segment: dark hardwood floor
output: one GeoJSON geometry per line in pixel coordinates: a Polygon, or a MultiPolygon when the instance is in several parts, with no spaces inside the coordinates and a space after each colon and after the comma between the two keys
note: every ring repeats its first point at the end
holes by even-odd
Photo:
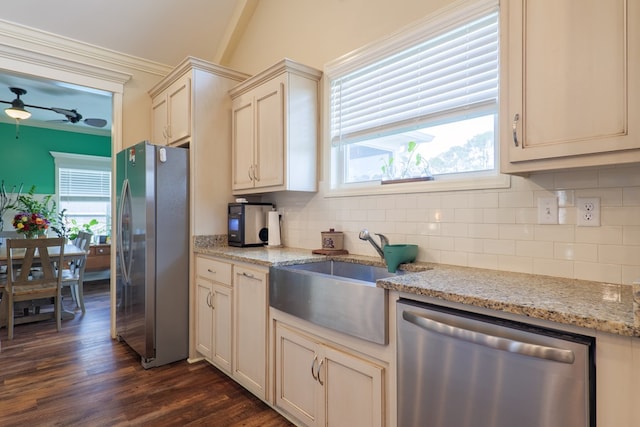
{"type": "MultiPolygon", "coordinates": [[[[57,332],[53,320],[16,326],[14,332],[14,340],[8,342],[6,328],[0,329],[0,426],[262,426],[291,426],[292,424],[208,363],[204,362],[189,364],[185,361],[145,370],[140,365],[139,358],[124,344],[111,339],[109,335],[109,304],[108,285],[104,283],[85,286],[86,315],[77,310],[74,320],[63,321],[62,331],[57,332]]],[[[72,303],[67,296],[65,307],[72,308],[72,303]]]]}

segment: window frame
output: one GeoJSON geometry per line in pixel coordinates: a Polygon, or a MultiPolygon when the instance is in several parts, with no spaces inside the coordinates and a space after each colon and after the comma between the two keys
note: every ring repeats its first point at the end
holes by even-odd
{"type": "MultiPolygon", "coordinates": [[[[111,183],[113,183],[113,179],[112,158],[110,157],[61,152],[49,151],[54,158],[55,180],[55,200],[58,207],[61,207],[60,182],[60,168],[76,169],[93,170],[107,172],[111,173],[111,183]]],[[[113,204],[113,190],[109,196],[109,203],[113,204]]],[[[106,217],[108,223],[111,212],[106,217]]],[[[113,230],[113,224],[111,224],[111,230],[113,230]]]]}
{"type": "Polygon", "coordinates": [[[380,181],[371,181],[345,184],[341,179],[337,180],[342,172],[344,157],[336,155],[332,149],[331,132],[331,80],[352,72],[401,50],[406,49],[429,38],[445,32],[458,25],[462,25],[468,21],[499,9],[498,0],[473,0],[459,3],[443,8],[383,39],[376,41],[343,56],[325,65],[323,77],[323,132],[322,157],[324,161],[322,189],[326,197],[360,195],[375,195],[481,189],[504,188],[510,187],[510,175],[500,174],[500,139],[499,125],[500,99],[496,108],[495,141],[495,170],[489,171],[463,173],[448,175],[438,175],[436,180],[381,185],[380,181]]]}

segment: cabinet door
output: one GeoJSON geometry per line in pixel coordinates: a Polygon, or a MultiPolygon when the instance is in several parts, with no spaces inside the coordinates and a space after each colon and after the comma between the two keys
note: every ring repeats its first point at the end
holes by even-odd
{"type": "Polygon", "coordinates": [[[383,426],[384,414],[383,408],[384,396],[383,380],[384,368],[366,360],[323,345],[322,358],[322,366],[318,373],[319,381],[323,383],[323,389],[325,405],[322,424],[327,426],[372,427],[379,427],[383,426]]]}
{"type": "Polygon", "coordinates": [[[317,344],[310,339],[277,322],[275,326],[275,384],[276,390],[275,405],[287,412],[308,426],[317,425],[319,399],[322,397],[317,383],[311,370],[317,369],[318,358],[316,352],[317,344]]]}
{"type": "MultiPolygon", "coordinates": [[[[284,148],[285,104],[284,100],[285,92],[285,76],[267,82],[255,90],[254,100],[255,106],[255,162],[256,166],[255,179],[255,188],[261,188],[275,186],[282,186],[284,182],[284,173],[285,155],[284,148]]],[[[292,167],[306,167],[303,165],[292,165],[292,167]]]]}
{"type": "Polygon", "coordinates": [[[168,137],[168,144],[179,142],[189,137],[191,128],[191,80],[188,76],[184,76],[169,87],[167,91],[168,118],[166,119],[168,123],[167,131],[168,137]]]}
{"type": "Polygon", "coordinates": [[[213,314],[213,343],[211,355],[211,359],[219,368],[231,375],[232,345],[232,291],[230,287],[214,284],[212,288],[212,293],[211,302],[213,314]]]}
{"type": "Polygon", "coordinates": [[[232,145],[232,186],[233,190],[249,189],[254,186],[254,127],[253,114],[254,106],[252,98],[249,93],[234,100],[232,104],[232,130],[233,134],[232,145]]]}
{"type": "Polygon", "coordinates": [[[234,266],[234,307],[233,338],[234,344],[233,361],[233,375],[236,380],[255,395],[262,399],[266,398],[266,336],[267,321],[266,317],[267,303],[267,272],[238,266],[234,266]]]}
{"type": "Polygon", "coordinates": [[[625,0],[539,0],[533,1],[513,0],[508,2],[508,87],[505,93],[509,108],[503,111],[503,136],[508,145],[508,158],[511,163],[611,152],[640,147],[636,137],[629,136],[635,126],[633,119],[638,112],[637,89],[630,91],[631,86],[638,86],[628,78],[638,71],[637,46],[637,6],[625,0]]]}
{"type": "Polygon", "coordinates": [[[167,128],[167,121],[168,111],[166,94],[163,93],[152,99],[152,143],[158,145],[167,145],[167,136],[166,132],[167,128]]]}
{"type": "Polygon", "coordinates": [[[195,341],[197,351],[210,360],[213,353],[213,312],[211,304],[212,292],[212,283],[201,279],[196,279],[196,337],[195,341]]]}

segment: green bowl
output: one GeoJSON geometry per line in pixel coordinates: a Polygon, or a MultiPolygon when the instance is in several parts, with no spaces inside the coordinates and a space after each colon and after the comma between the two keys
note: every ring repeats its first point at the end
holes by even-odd
{"type": "Polygon", "coordinates": [[[384,258],[387,264],[388,271],[394,274],[400,264],[414,262],[417,256],[419,246],[411,244],[395,244],[393,245],[385,245],[383,248],[384,258]]]}

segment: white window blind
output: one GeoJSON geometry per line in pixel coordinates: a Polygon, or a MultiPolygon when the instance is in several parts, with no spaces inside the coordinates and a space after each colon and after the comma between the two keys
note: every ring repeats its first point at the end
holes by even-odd
{"type": "Polygon", "coordinates": [[[107,171],[80,169],[63,168],[59,168],[59,193],[61,200],[75,200],[80,199],[109,200],[111,195],[111,172],[107,171]]]}
{"type": "Polygon", "coordinates": [[[467,111],[481,110],[490,105],[496,105],[498,97],[498,62],[499,58],[498,13],[494,11],[413,46],[370,65],[331,80],[331,140],[333,145],[353,143],[365,139],[418,128],[425,123],[467,111]]]}

